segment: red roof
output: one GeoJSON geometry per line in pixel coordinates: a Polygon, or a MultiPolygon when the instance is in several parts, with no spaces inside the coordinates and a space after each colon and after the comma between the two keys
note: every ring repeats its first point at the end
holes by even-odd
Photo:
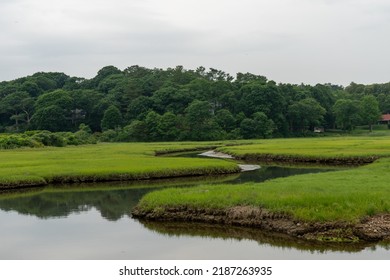
{"type": "Polygon", "coordinates": [[[390,121],[390,114],[383,114],[381,118],[381,121],[390,121]]]}

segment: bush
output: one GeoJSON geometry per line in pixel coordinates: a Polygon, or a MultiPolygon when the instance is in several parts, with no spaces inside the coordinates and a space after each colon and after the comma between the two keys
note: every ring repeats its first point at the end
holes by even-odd
{"type": "Polygon", "coordinates": [[[66,145],[79,145],[80,143],[74,133],[68,132],[64,132],[59,134],[64,138],[66,145]]]}
{"type": "Polygon", "coordinates": [[[0,148],[3,149],[10,149],[22,147],[35,147],[40,146],[38,142],[37,142],[32,139],[28,138],[22,134],[17,134],[13,135],[3,135],[0,139],[0,148]]]}
{"type": "Polygon", "coordinates": [[[97,142],[96,138],[91,134],[86,131],[82,130],[76,131],[73,135],[80,145],[81,144],[96,144],[97,142]]]}
{"type": "Polygon", "coordinates": [[[112,128],[101,133],[99,141],[100,140],[102,142],[115,142],[117,141],[117,137],[118,135],[117,131],[113,130],[112,128]]]}
{"type": "Polygon", "coordinates": [[[62,133],[52,133],[50,136],[51,146],[62,147],[66,146],[66,142],[64,137],[60,134],[62,133]]]}
{"type": "Polygon", "coordinates": [[[93,144],[97,143],[96,137],[88,132],[88,129],[85,125],[82,130],[77,131],[76,133],[66,132],[59,132],[53,133],[47,130],[43,130],[27,131],[23,133],[5,134],[0,134],[0,149],[11,149],[23,147],[37,147],[50,146],[63,147],[67,145],[93,144]]]}
{"type": "Polygon", "coordinates": [[[32,132],[31,138],[36,141],[41,143],[46,146],[48,146],[50,142],[50,136],[49,136],[51,132],[43,130],[41,131],[36,131],[32,132]]]}

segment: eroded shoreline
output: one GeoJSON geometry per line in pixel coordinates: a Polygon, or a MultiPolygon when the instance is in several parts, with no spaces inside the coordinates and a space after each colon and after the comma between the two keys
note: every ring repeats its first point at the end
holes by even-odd
{"type": "Polygon", "coordinates": [[[198,222],[210,224],[230,225],[255,228],[265,231],[285,234],[297,238],[327,242],[376,242],[386,240],[390,240],[390,214],[381,214],[365,218],[357,223],[336,221],[334,222],[307,222],[295,220],[291,216],[281,213],[273,213],[265,209],[251,206],[237,206],[224,209],[211,209],[193,208],[182,206],[180,207],[174,207],[158,208],[151,210],[143,210],[139,207],[135,207],[132,212],[132,216],[137,219],[164,222],[198,222]]]}

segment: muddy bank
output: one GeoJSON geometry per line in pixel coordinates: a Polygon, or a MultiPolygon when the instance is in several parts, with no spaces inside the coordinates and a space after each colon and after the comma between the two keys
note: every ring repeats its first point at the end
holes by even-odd
{"type": "Polygon", "coordinates": [[[356,224],[344,222],[328,222],[324,223],[312,222],[305,222],[294,220],[291,216],[281,213],[274,213],[270,212],[265,209],[248,206],[238,206],[226,209],[195,209],[184,207],[159,208],[149,211],[144,211],[136,206],[132,213],[133,217],[143,220],[193,222],[249,227],[270,232],[285,234],[290,236],[307,240],[312,240],[328,242],[356,242],[361,241],[370,242],[390,239],[390,214],[383,214],[367,218],[356,224]]]}
{"type": "Polygon", "coordinates": [[[260,162],[273,163],[277,162],[282,163],[302,163],[313,164],[336,165],[354,165],[354,166],[367,164],[372,163],[379,158],[378,156],[356,157],[332,157],[328,158],[314,157],[305,157],[285,155],[269,154],[245,154],[243,155],[233,155],[235,159],[241,160],[249,162],[260,162]]]}

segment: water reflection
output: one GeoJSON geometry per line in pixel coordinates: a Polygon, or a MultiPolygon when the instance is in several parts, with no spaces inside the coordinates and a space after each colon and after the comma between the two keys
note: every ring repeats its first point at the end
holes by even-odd
{"type": "Polygon", "coordinates": [[[31,192],[19,198],[9,199],[0,199],[0,209],[7,211],[13,210],[25,215],[33,215],[39,218],[44,219],[57,217],[66,217],[73,213],[78,213],[90,210],[93,206],[100,212],[102,217],[111,221],[116,221],[125,215],[129,215],[130,210],[137,202],[140,197],[148,191],[140,188],[135,190],[85,191],[50,191],[44,190],[39,193],[31,192]]]}
{"type": "Polygon", "coordinates": [[[0,193],[0,209],[4,211],[16,211],[21,214],[28,215],[32,215],[42,219],[64,217],[68,216],[72,213],[78,213],[89,210],[93,207],[99,211],[102,217],[110,221],[115,221],[125,216],[130,216],[131,209],[136,205],[141,197],[149,192],[160,188],[171,187],[190,187],[202,184],[216,184],[220,183],[235,184],[250,182],[261,182],[270,179],[308,173],[324,172],[332,169],[310,168],[297,168],[274,166],[265,166],[258,170],[233,175],[219,176],[183,178],[172,180],[163,180],[136,182],[118,183],[84,184],[56,186],[34,189],[28,189],[4,192],[0,193]]]}
{"type": "Polygon", "coordinates": [[[140,221],[146,228],[163,235],[179,237],[182,236],[196,236],[216,239],[235,240],[241,241],[246,240],[256,241],[259,245],[266,244],[283,249],[287,248],[289,249],[293,248],[301,251],[305,251],[323,253],[331,251],[344,252],[358,252],[374,245],[373,243],[351,243],[341,243],[331,242],[327,243],[321,242],[303,240],[298,238],[294,238],[284,234],[275,233],[263,231],[253,228],[252,228],[218,225],[199,223],[166,222],[140,221]]]}
{"type": "Polygon", "coordinates": [[[328,172],[332,171],[341,170],[341,168],[321,167],[320,166],[316,167],[308,167],[303,166],[299,167],[287,166],[263,166],[259,169],[254,171],[241,173],[237,178],[230,181],[230,183],[234,184],[238,184],[248,182],[261,182],[275,178],[286,177],[297,175],[312,173],[328,172]]]}
{"type": "Polygon", "coordinates": [[[356,243],[345,244],[308,242],[283,235],[267,233],[256,229],[226,226],[186,223],[172,223],[140,222],[131,218],[130,212],[142,196],[151,191],[166,187],[190,187],[202,184],[216,184],[220,183],[237,184],[247,182],[260,182],[269,179],[307,173],[331,171],[331,168],[298,168],[274,166],[263,166],[258,170],[234,175],[215,177],[187,178],[181,179],[125,183],[83,184],[8,191],[0,193],[0,222],[2,226],[2,237],[5,242],[0,243],[0,259],[14,258],[83,259],[198,259],[206,258],[213,259],[287,259],[310,258],[336,258],[387,258],[388,247],[376,244],[356,243]]]}
{"type": "Polygon", "coordinates": [[[202,183],[213,184],[228,181],[234,181],[239,175],[218,176],[197,178],[184,178],[172,180],[161,180],[137,182],[118,183],[84,184],[58,186],[52,186],[36,189],[29,189],[3,192],[0,196],[0,209],[4,211],[16,211],[20,214],[28,215],[32,215],[42,219],[66,217],[73,213],[78,213],[95,208],[100,212],[102,217],[110,221],[116,221],[125,216],[130,216],[131,210],[138,202],[142,196],[151,191],[166,187],[190,187],[202,183]]]}

